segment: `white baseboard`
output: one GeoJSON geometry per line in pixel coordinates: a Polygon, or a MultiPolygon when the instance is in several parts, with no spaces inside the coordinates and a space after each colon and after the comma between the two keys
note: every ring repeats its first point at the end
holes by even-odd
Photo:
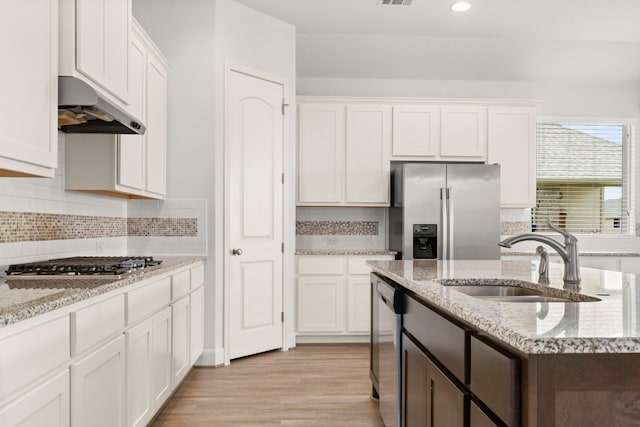
{"type": "Polygon", "coordinates": [[[224,365],[225,360],[224,359],[224,349],[205,349],[200,357],[195,364],[197,366],[220,366],[224,365]]]}
{"type": "Polygon", "coordinates": [[[352,343],[370,343],[370,337],[367,333],[367,335],[298,335],[296,338],[296,344],[329,344],[352,343]]]}

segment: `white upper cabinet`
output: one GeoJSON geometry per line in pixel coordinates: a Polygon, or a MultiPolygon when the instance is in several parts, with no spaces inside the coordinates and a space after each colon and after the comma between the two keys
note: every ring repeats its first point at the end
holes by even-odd
{"type": "Polygon", "coordinates": [[[326,204],[333,205],[342,203],[344,198],[345,166],[345,132],[346,110],[345,105],[327,104],[300,104],[298,112],[298,205],[326,204]]]}
{"type": "Polygon", "coordinates": [[[536,109],[532,107],[490,107],[488,121],[488,163],[497,163],[501,165],[501,206],[507,208],[533,207],[536,203],[536,109]]]}
{"type": "Polygon", "coordinates": [[[146,125],[145,135],[66,134],[65,164],[66,189],[82,191],[127,198],[163,199],[166,192],[167,76],[168,65],[165,58],[134,19],[129,56],[129,92],[131,96],[131,103],[126,109],[146,125]]]}
{"type": "Polygon", "coordinates": [[[420,157],[429,158],[436,158],[440,153],[440,107],[432,105],[400,105],[398,106],[393,106],[393,121],[392,158],[401,158],[405,157],[410,158],[420,157]]]}
{"type": "Polygon", "coordinates": [[[487,150],[487,108],[483,106],[473,106],[460,105],[450,106],[442,106],[441,112],[442,116],[441,121],[441,157],[446,158],[475,158],[479,160],[486,160],[487,150]]]}
{"type": "Polygon", "coordinates": [[[57,163],[57,97],[58,53],[58,0],[32,0],[13,2],[5,7],[0,15],[0,49],[6,62],[0,69],[0,110],[2,114],[0,121],[0,176],[32,176],[53,177],[57,163]]]}
{"type": "Polygon", "coordinates": [[[128,81],[128,57],[130,38],[132,0],[61,0],[60,12],[61,40],[60,75],[72,75],[95,83],[123,104],[129,104],[128,81]]]}
{"type": "Polygon", "coordinates": [[[390,170],[389,153],[391,138],[391,107],[387,105],[348,105],[347,110],[346,165],[346,204],[380,205],[385,206],[389,204],[389,174],[390,170]]]}
{"type": "Polygon", "coordinates": [[[391,136],[391,107],[383,105],[349,105],[338,103],[301,103],[299,107],[298,152],[298,205],[319,206],[388,206],[389,155],[391,136]]]}

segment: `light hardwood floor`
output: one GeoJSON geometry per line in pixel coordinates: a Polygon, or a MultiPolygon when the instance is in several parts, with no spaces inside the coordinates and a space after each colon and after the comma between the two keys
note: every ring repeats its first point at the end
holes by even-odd
{"type": "Polygon", "coordinates": [[[378,404],[370,399],[371,385],[369,378],[369,345],[300,346],[287,352],[275,351],[232,361],[230,366],[215,368],[195,368],[186,379],[151,425],[155,427],[182,427],[187,426],[228,427],[314,426],[333,427],[384,427],[378,413],[378,404]]]}

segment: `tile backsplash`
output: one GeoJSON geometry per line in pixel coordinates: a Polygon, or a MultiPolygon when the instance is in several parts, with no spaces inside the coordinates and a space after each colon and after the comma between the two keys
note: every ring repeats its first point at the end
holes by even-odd
{"type": "Polygon", "coordinates": [[[383,250],[387,248],[386,217],[386,208],[352,208],[330,207],[298,207],[296,211],[296,250],[315,249],[366,249],[383,250]]]}

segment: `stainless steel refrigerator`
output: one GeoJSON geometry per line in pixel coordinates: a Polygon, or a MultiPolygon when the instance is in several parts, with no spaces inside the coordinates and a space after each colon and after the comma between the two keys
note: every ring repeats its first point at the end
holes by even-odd
{"type": "Polygon", "coordinates": [[[405,163],[394,166],[391,175],[392,202],[389,212],[389,248],[399,252],[398,259],[438,259],[483,260],[500,258],[500,249],[497,244],[500,238],[500,165],[467,164],[405,163]]]}

